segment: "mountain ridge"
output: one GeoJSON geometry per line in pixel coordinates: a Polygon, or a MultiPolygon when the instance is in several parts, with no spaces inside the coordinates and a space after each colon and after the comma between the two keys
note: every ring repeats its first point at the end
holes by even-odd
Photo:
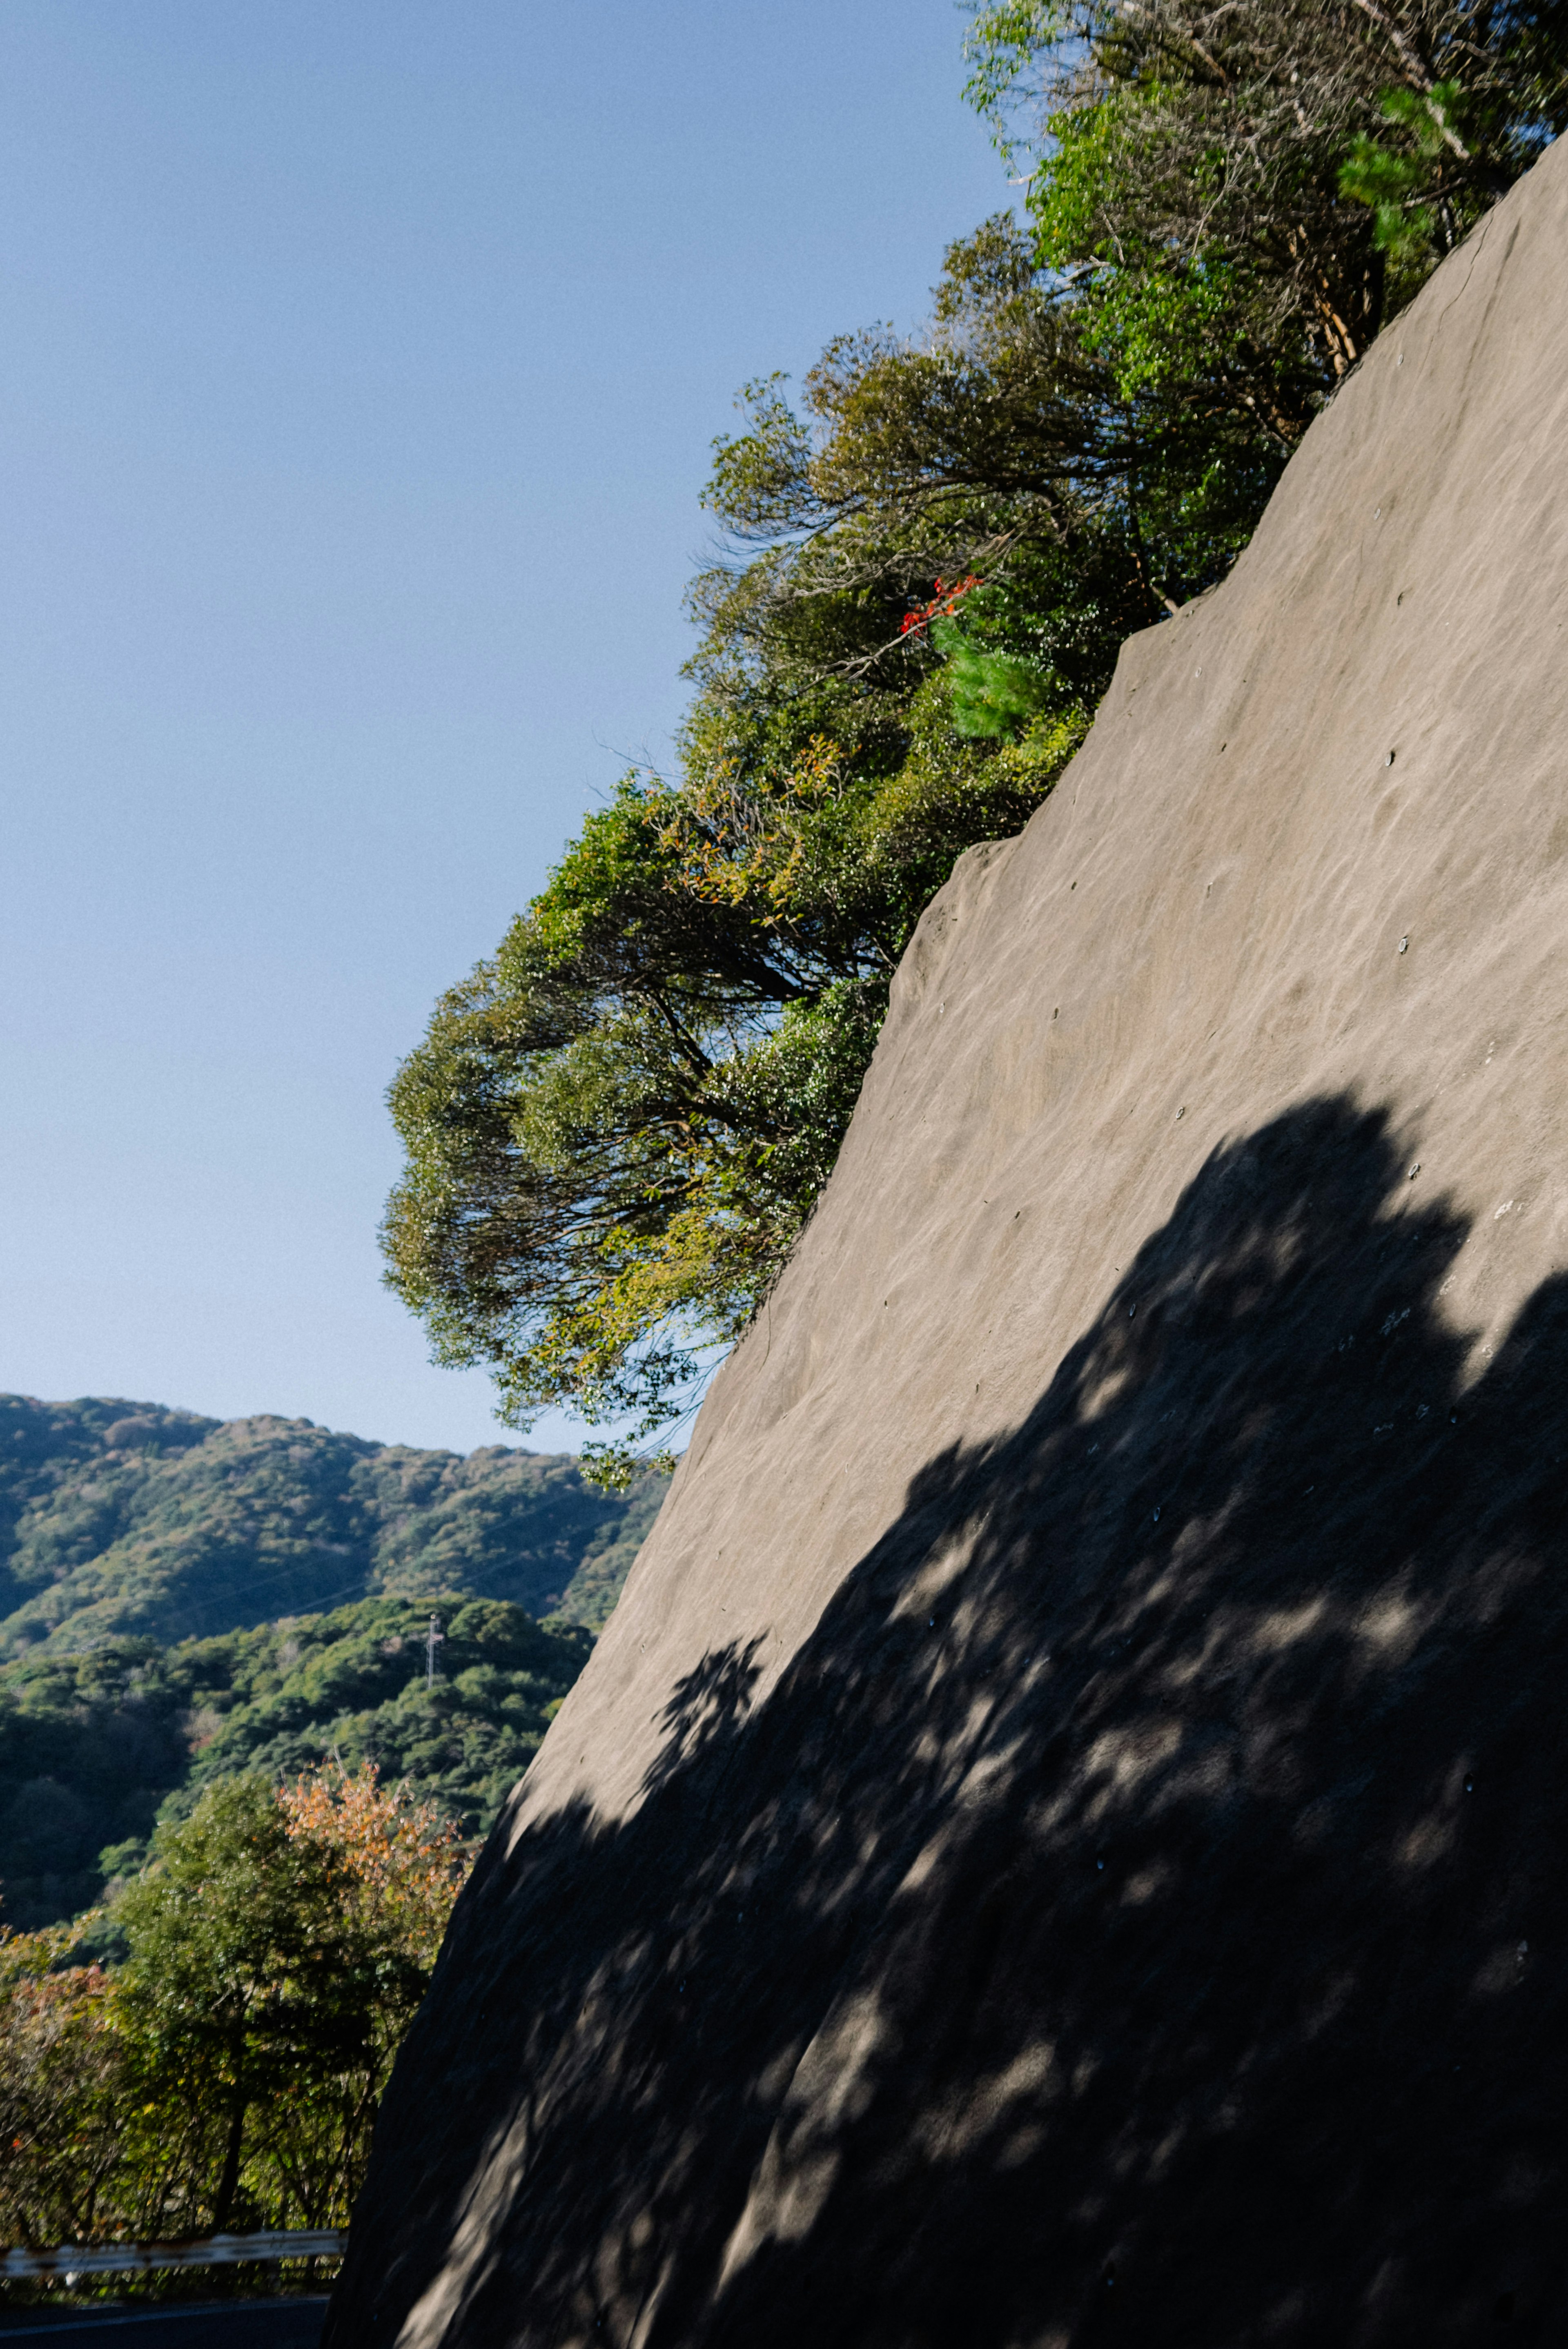
{"type": "Polygon", "coordinates": [[[107,1397],[57,1403],[0,1394],[0,1659],[129,1634],[168,1641],[218,1634],[366,1596],[468,1595],[510,1600],[538,1619],[552,1613],[598,1629],[663,1498],[664,1480],[651,1473],[623,1496],[588,1486],[574,1458],[496,1445],[459,1454],[385,1444],[269,1413],[224,1422],[160,1405],[107,1397]]]}
{"type": "Polygon", "coordinates": [[[467,1455],[381,1444],[270,1413],[228,1422],[119,1397],[55,1403],[0,1395],[0,1916],[26,1930],[81,1912],[143,1863],[157,1822],[181,1816],[215,1778],[254,1771],[278,1782],[335,1757],[408,1782],[472,1837],[488,1829],[582,1667],[664,1496],[665,1479],[652,1474],[623,1496],[588,1487],[573,1458],[490,1445],[467,1455]],[[433,1611],[441,1636],[428,1657],[424,1639],[433,1611]]]}

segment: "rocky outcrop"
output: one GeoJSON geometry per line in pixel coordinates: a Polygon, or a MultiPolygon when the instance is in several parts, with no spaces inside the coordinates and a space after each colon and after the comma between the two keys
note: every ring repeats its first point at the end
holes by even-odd
{"type": "Polygon", "coordinates": [[[1468,2343],[1568,2329],[1568,153],[1553,150],[1447,264],[1315,425],[1225,587],[1129,645],[1088,744],[1021,839],[967,855],[914,940],[843,1156],[792,1266],[713,1389],[673,1495],[617,1610],[475,1875],[388,2100],[330,2343],[873,2349],[1468,2343]]]}

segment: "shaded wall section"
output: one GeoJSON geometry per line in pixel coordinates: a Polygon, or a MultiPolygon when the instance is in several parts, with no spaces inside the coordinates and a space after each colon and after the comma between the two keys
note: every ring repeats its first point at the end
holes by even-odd
{"type": "Polygon", "coordinates": [[[723,1372],[626,1595],[486,1852],[393,2084],[328,2338],[335,2344],[1346,2344],[1557,2338],[1568,2323],[1563,1706],[1568,1626],[1568,816],[1565,701],[1568,159],[1555,150],[1447,265],[1314,429],[1226,587],[1128,647],[1090,742],[1020,841],[967,856],[916,936],[839,1170],[772,1303],[723,1372]]]}

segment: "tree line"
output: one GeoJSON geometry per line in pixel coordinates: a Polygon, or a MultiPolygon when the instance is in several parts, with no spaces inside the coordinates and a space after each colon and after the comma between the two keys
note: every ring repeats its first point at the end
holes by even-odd
{"type": "Polygon", "coordinates": [[[469,1861],[577,1676],[663,1493],[656,1477],[620,1500],[585,1490],[573,1462],[492,1449],[469,1459],[372,1444],[283,1419],[221,1425],[155,1406],[89,1402],[53,1405],[0,1397],[0,2242],[35,2245],[345,2223],[363,2173],[376,2107],[397,2046],[416,2009],[469,1861]],[[536,1619],[500,1590],[566,1597],[589,1620],[536,1619]],[[279,1616],[279,1603],[340,1590],[348,1582],[348,1603],[279,1616]],[[139,1627],[232,1626],[202,1636],[160,1638],[139,1627]]]}
{"type": "Polygon", "coordinates": [[[623,1498],[585,1486],[577,1459],[494,1444],[463,1454],[375,1442],[271,1413],[224,1423],[150,1403],[90,1397],[59,1403],[0,1394],[0,1661],[46,1649],[70,1653],[113,1637],[144,1636],[168,1645],[378,1595],[418,1599],[439,1592],[512,1601],[537,1619],[556,1612],[593,1628],[603,1619],[664,1494],[656,1476],[623,1498]]]}
{"type": "Polygon", "coordinates": [[[1561,129],[1568,108],[1567,0],[991,0],[971,11],[968,97],[987,119],[1026,195],[949,250],[921,334],[871,327],[834,340],[795,394],[778,373],[744,388],[741,429],[717,441],[706,497],[723,550],[689,591],[699,635],[676,773],[628,773],[490,957],[444,996],[390,1091],[407,1161],[383,1227],[390,1285],[424,1320],[439,1361],[489,1366],[512,1425],[556,1404],[623,1432],[587,1447],[605,1480],[630,1475],[638,1450],[668,1439],[706,1354],[738,1336],[775,1279],[831,1170],[885,1011],[892,974],[920,916],[966,846],[1021,828],[1082,741],[1122,643],[1226,575],[1303,432],[1384,326],[1561,129]]]}

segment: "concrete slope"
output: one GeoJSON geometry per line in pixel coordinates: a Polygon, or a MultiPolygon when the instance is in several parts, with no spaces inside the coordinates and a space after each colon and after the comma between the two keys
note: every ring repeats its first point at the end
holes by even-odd
{"type": "Polygon", "coordinates": [[[1226,586],[1130,645],[1088,746],[1018,842],[971,853],[920,926],[839,1168],[772,1304],[725,1369],[626,1594],[465,1895],[427,2010],[399,2064],[328,2343],[875,2349],[1464,2343],[1568,2332],[1568,151],[1554,150],[1446,265],[1310,432],[1226,586]]]}

